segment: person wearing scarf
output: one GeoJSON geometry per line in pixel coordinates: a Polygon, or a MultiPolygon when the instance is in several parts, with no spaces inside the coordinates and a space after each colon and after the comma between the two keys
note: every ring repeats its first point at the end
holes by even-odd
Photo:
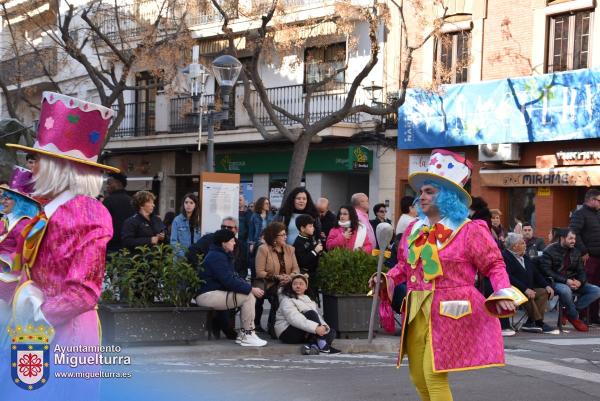
{"type": "Polygon", "coordinates": [[[329,250],[336,248],[345,248],[351,250],[360,250],[370,254],[374,246],[369,239],[368,235],[367,228],[359,219],[355,209],[349,205],[340,206],[337,216],[337,222],[335,227],[331,229],[326,242],[326,248],[329,250]]]}
{"type": "MultiPolygon", "coordinates": [[[[448,380],[448,372],[459,371],[504,365],[504,346],[498,318],[513,315],[517,305],[527,300],[518,290],[511,287],[502,256],[486,224],[481,221],[472,221],[467,218],[471,197],[463,188],[471,174],[471,164],[464,158],[447,150],[433,150],[427,172],[414,173],[409,178],[409,183],[420,195],[417,204],[420,218],[409,225],[398,248],[398,264],[387,273],[387,280],[395,284],[406,282],[408,291],[402,305],[403,331],[398,360],[398,367],[404,355],[408,355],[410,376],[422,400],[448,401],[453,399],[448,380]],[[495,292],[486,300],[474,286],[476,272],[489,277],[495,292]]],[[[368,284],[374,287],[374,278],[368,284]]]]}

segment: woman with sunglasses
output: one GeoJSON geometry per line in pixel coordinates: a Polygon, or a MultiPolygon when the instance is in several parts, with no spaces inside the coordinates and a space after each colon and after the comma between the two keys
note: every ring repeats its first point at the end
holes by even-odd
{"type": "Polygon", "coordinates": [[[329,250],[336,248],[345,248],[351,250],[360,250],[370,254],[373,248],[367,234],[367,228],[364,224],[360,222],[357,214],[355,208],[349,205],[340,206],[337,216],[337,221],[336,225],[330,232],[326,242],[326,248],[329,250]]]}

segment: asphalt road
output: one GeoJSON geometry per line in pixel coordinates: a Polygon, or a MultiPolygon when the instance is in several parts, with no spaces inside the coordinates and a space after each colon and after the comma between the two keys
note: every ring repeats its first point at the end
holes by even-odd
{"type": "MultiPolygon", "coordinates": [[[[280,356],[197,356],[152,354],[146,357],[142,354],[135,357],[135,363],[131,368],[134,377],[126,381],[113,381],[103,389],[103,399],[121,399],[150,401],[163,400],[226,401],[230,400],[265,401],[301,401],[308,400],[329,401],[398,400],[415,401],[419,399],[410,381],[406,361],[398,370],[395,366],[395,355],[390,353],[305,356],[297,354],[280,356]]],[[[450,380],[455,400],[498,401],[506,400],[517,401],[600,401],[600,330],[596,329],[588,334],[566,333],[559,335],[546,335],[521,333],[515,337],[505,339],[507,366],[452,374],[450,380]]]]}

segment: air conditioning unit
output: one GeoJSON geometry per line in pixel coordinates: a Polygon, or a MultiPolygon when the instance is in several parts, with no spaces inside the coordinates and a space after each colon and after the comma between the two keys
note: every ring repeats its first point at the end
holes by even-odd
{"type": "Polygon", "coordinates": [[[478,150],[478,160],[483,162],[502,161],[516,161],[520,160],[519,148],[519,144],[480,144],[478,150]]]}

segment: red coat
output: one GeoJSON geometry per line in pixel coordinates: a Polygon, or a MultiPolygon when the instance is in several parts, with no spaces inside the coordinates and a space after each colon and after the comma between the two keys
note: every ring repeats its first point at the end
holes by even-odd
{"type": "MultiPolygon", "coordinates": [[[[354,250],[354,246],[356,239],[357,235],[356,231],[352,233],[350,239],[346,239],[343,234],[345,229],[341,227],[335,227],[331,229],[331,230],[327,238],[326,244],[326,248],[329,250],[336,248],[345,248],[350,250],[354,250]]],[[[363,251],[369,254],[371,254],[373,247],[372,243],[370,241],[367,233],[362,248],[363,251]]]]}

